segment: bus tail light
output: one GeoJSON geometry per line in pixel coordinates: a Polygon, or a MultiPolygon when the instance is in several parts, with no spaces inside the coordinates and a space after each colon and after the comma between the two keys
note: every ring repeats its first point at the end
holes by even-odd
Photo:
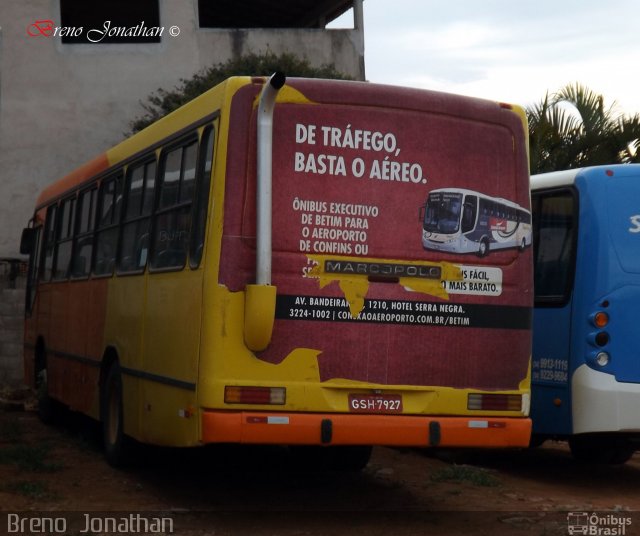
{"type": "Polygon", "coordinates": [[[471,393],[468,396],[468,404],[467,409],[472,410],[499,411],[522,411],[522,395],[518,394],[493,394],[471,393]]]}
{"type": "Polygon", "coordinates": [[[590,316],[591,321],[594,326],[600,329],[604,328],[608,325],[609,321],[609,317],[607,313],[603,311],[598,311],[590,316]]]}
{"type": "Polygon", "coordinates": [[[228,404],[249,404],[272,405],[283,405],[286,401],[286,389],[283,387],[268,387],[246,386],[225,386],[224,402],[228,404]]]}
{"type": "Polygon", "coordinates": [[[607,352],[601,351],[596,354],[595,359],[596,363],[600,366],[602,367],[606,366],[609,362],[609,355],[607,352]]]}

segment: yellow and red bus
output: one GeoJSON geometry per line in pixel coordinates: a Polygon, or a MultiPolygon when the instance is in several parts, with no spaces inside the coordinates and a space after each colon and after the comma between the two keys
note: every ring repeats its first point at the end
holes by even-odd
{"type": "MultiPolygon", "coordinates": [[[[530,250],[503,249],[488,256],[424,248],[424,200],[432,190],[468,189],[529,209],[526,118],[519,107],[449,94],[355,82],[287,78],[278,73],[270,77],[233,77],[49,186],[40,195],[20,247],[30,258],[24,350],[25,380],[40,392],[43,414],[52,400],[102,421],[107,460],[120,463],[128,437],[143,443],[187,447],[217,442],[325,446],[336,461],[363,466],[373,445],[460,447],[524,447],[529,441],[532,275],[530,250]]],[[[447,215],[448,228],[467,226],[486,215],[457,196],[430,208],[447,215]]]]}

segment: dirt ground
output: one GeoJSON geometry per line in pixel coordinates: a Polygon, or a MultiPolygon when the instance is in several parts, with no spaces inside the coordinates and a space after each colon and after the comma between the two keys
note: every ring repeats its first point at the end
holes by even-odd
{"type": "MultiPolygon", "coordinates": [[[[568,513],[596,513],[608,523],[627,517],[630,521],[623,532],[602,532],[598,534],[640,534],[640,452],[623,466],[589,466],[573,461],[565,444],[547,442],[542,448],[529,450],[432,453],[423,450],[376,448],[368,467],[356,474],[302,470],[285,449],[229,446],[183,450],[144,448],[136,465],[127,470],[114,470],[102,460],[97,426],[85,419],[74,415],[53,427],[42,425],[33,411],[0,408],[0,534],[15,533],[8,521],[42,515],[62,517],[68,522],[64,534],[83,534],[83,515],[120,517],[137,512],[149,518],[171,517],[175,535],[352,535],[362,531],[368,535],[483,534],[491,535],[534,534],[539,535],[568,534],[568,513]]],[[[90,534],[106,534],[101,525],[93,525],[90,534]]]]}

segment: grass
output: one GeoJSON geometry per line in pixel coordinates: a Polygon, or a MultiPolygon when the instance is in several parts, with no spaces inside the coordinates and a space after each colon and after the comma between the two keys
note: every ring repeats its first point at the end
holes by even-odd
{"type": "Polygon", "coordinates": [[[3,442],[8,443],[15,443],[19,442],[22,438],[23,434],[23,429],[20,422],[16,420],[8,420],[4,421],[0,421],[0,438],[3,442]]]}
{"type": "Polygon", "coordinates": [[[63,467],[61,463],[51,462],[46,459],[50,449],[48,445],[32,446],[21,444],[8,447],[0,448],[0,464],[13,464],[21,470],[35,472],[54,472],[59,470],[63,467]]]}
{"type": "Polygon", "coordinates": [[[445,482],[468,483],[475,486],[490,487],[496,487],[502,484],[495,476],[490,474],[487,470],[465,465],[452,465],[437,471],[431,475],[431,481],[436,482],[445,482]]]}
{"type": "Polygon", "coordinates": [[[6,483],[1,487],[8,492],[19,494],[32,499],[42,500],[52,498],[53,496],[48,487],[45,483],[36,481],[18,481],[6,483]]]}

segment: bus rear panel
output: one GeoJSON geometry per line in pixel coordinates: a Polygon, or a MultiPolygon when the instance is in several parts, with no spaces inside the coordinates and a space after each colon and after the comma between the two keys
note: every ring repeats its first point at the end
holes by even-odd
{"type": "Polygon", "coordinates": [[[527,167],[521,116],[494,103],[375,85],[292,80],[279,97],[274,116],[273,179],[273,284],[277,289],[274,327],[269,347],[257,353],[248,352],[234,326],[242,326],[243,289],[255,278],[256,174],[253,151],[245,152],[256,143],[251,108],[258,88],[248,87],[234,98],[230,121],[238,127],[229,134],[223,224],[217,300],[230,302],[229,313],[210,328],[225,335],[217,344],[209,359],[202,369],[200,402],[204,409],[203,432],[207,441],[243,440],[261,442],[392,444],[509,445],[527,443],[531,284],[530,251],[498,250],[482,263],[473,254],[462,260],[460,255],[425,250],[422,246],[422,225],[416,216],[429,190],[445,187],[474,188],[528,207],[527,167]],[[257,389],[276,400],[271,404],[224,404],[223,393],[236,388],[257,389]],[[427,431],[431,425],[440,432],[430,437],[427,431]],[[323,426],[333,431],[325,438],[323,426]]]}

